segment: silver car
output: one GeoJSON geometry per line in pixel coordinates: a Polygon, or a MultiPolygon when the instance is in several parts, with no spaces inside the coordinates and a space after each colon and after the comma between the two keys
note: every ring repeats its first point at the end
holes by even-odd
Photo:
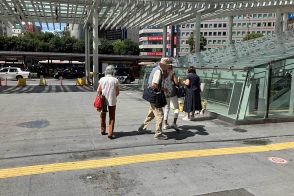
{"type": "Polygon", "coordinates": [[[30,74],[30,72],[26,71],[22,71],[20,68],[16,67],[7,67],[0,69],[0,78],[7,79],[16,79],[16,80],[24,78],[28,78],[30,74]]]}

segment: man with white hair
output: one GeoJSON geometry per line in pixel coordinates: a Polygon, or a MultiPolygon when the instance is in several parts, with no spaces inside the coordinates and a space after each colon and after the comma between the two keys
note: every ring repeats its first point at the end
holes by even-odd
{"type": "Polygon", "coordinates": [[[107,108],[108,106],[109,114],[109,123],[108,136],[109,140],[114,138],[113,133],[115,121],[115,113],[116,109],[117,97],[119,94],[119,83],[118,79],[114,77],[115,73],[115,67],[112,65],[110,65],[106,67],[105,72],[105,77],[102,77],[99,81],[99,85],[97,90],[99,94],[101,94],[104,98],[104,106],[101,112],[100,118],[101,120],[101,129],[100,131],[102,135],[106,135],[106,116],[107,108]]]}
{"type": "MultiPolygon", "coordinates": [[[[155,107],[155,104],[151,103],[150,104],[150,105],[148,113],[146,118],[143,124],[139,127],[138,132],[142,133],[146,132],[147,127],[151,121],[155,118],[156,120],[156,128],[154,138],[157,139],[164,140],[168,139],[166,135],[162,133],[163,114],[163,110],[164,109],[155,107]]],[[[171,59],[167,58],[161,58],[161,60],[158,64],[158,66],[154,67],[150,74],[148,81],[148,87],[153,89],[159,91],[162,89],[162,76],[164,71],[166,71],[171,64],[171,59]]]]}

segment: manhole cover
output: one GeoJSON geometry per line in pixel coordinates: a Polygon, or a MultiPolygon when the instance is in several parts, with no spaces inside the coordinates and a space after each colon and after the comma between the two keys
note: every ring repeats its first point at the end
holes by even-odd
{"type": "Polygon", "coordinates": [[[45,120],[38,120],[34,121],[31,121],[18,124],[18,126],[28,128],[43,128],[48,126],[49,125],[49,121],[45,120]]]}
{"type": "Polygon", "coordinates": [[[276,157],[269,157],[268,159],[272,162],[278,164],[287,164],[288,162],[288,161],[282,158],[276,157]]]}

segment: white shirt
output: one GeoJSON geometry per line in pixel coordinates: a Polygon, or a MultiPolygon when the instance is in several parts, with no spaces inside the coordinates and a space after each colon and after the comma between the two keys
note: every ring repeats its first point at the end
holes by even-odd
{"type": "Polygon", "coordinates": [[[152,85],[154,83],[159,84],[160,80],[161,80],[162,70],[159,66],[159,70],[156,70],[153,76],[152,81],[152,85]]]}
{"type": "Polygon", "coordinates": [[[108,106],[115,106],[117,102],[116,90],[119,85],[119,83],[118,79],[112,76],[108,75],[105,75],[107,76],[101,78],[99,81],[99,85],[101,85],[102,89],[102,95],[105,96],[107,103],[108,106]]]}

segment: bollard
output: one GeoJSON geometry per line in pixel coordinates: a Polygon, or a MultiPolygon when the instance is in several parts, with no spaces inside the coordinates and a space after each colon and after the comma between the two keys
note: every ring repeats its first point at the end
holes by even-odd
{"type": "Polygon", "coordinates": [[[60,81],[60,85],[63,86],[63,77],[61,76],[59,77],[60,81]]]}
{"type": "Polygon", "coordinates": [[[26,79],[22,78],[17,80],[19,81],[18,82],[17,86],[22,86],[20,87],[26,86],[26,79]]]}
{"type": "Polygon", "coordinates": [[[76,83],[77,86],[84,86],[85,84],[85,79],[81,78],[77,78],[76,83]]]}
{"type": "Polygon", "coordinates": [[[40,77],[39,87],[40,86],[46,86],[47,84],[46,85],[46,81],[43,76],[42,74],[40,77]]]}

